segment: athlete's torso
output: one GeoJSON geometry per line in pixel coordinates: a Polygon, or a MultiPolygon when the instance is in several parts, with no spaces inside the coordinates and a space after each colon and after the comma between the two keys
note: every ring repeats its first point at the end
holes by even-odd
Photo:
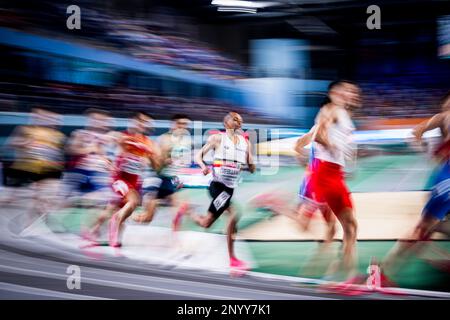
{"type": "Polygon", "coordinates": [[[345,166],[346,159],[352,151],[352,147],[353,143],[352,138],[352,134],[355,129],[354,125],[347,111],[342,108],[336,109],[336,118],[329,128],[328,135],[329,142],[335,147],[332,149],[326,148],[322,145],[318,143],[315,143],[315,158],[325,161],[338,164],[343,167],[345,166]]]}
{"type": "Polygon", "coordinates": [[[166,152],[163,156],[166,159],[171,159],[170,164],[164,166],[160,172],[160,174],[168,177],[175,176],[179,174],[180,169],[190,167],[191,163],[191,138],[188,134],[182,135],[175,135],[169,132],[161,136],[160,140],[162,144],[169,144],[169,147],[166,152]]]}
{"type": "Polygon", "coordinates": [[[109,162],[112,159],[109,159],[108,148],[110,147],[111,139],[106,133],[100,133],[90,130],[79,130],[77,133],[78,137],[81,141],[82,147],[88,148],[89,147],[95,147],[95,151],[77,158],[75,166],[78,168],[91,171],[108,172],[109,162]]]}
{"type": "MultiPolygon", "coordinates": [[[[130,174],[139,175],[143,175],[146,165],[148,165],[148,155],[147,151],[137,146],[130,144],[124,144],[122,151],[117,158],[116,165],[119,172],[124,172],[130,174]]],[[[138,134],[126,132],[122,132],[124,139],[129,139],[136,143],[141,143],[145,145],[150,148],[152,147],[152,143],[150,139],[142,134],[138,134]]]]}
{"type": "Polygon", "coordinates": [[[221,133],[221,141],[219,145],[215,150],[213,158],[214,159],[213,166],[213,180],[222,183],[230,188],[234,188],[237,186],[242,168],[247,162],[248,150],[248,145],[244,137],[240,135],[236,135],[238,141],[236,144],[230,139],[226,133],[221,133]]]}
{"type": "Polygon", "coordinates": [[[64,135],[60,132],[54,129],[50,128],[35,126],[31,126],[23,128],[23,135],[26,140],[30,141],[22,151],[18,155],[18,159],[14,166],[15,168],[38,173],[49,170],[61,170],[63,166],[63,154],[62,147],[64,140],[64,135]]]}

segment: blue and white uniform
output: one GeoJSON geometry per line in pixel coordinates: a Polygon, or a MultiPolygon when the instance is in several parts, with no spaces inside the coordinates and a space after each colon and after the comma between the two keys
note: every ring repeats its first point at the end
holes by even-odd
{"type": "Polygon", "coordinates": [[[73,168],[67,172],[65,180],[70,189],[69,194],[78,193],[84,194],[104,189],[109,187],[111,183],[111,164],[113,159],[110,158],[112,154],[108,151],[111,147],[111,139],[109,135],[105,133],[100,133],[89,130],[78,130],[76,133],[78,139],[81,139],[81,144],[85,147],[95,147],[98,151],[76,157],[75,155],[76,160],[74,161],[73,168]]]}
{"type": "Polygon", "coordinates": [[[306,202],[317,205],[320,205],[315,198],[311,176],[313,174],[316,164],[317,159],[315,158],[314,145],[316,143],[312,142],[310,150],[309,155],[308,165],[305,171],[304,175],[299,191],[299,197],[302,202],[306,202]]]}
{"type": "Polygon", "coordinates": [[[435,172],[433,180],[433,186],[431,190],[430,198],[424,208],[423,213],[424,216],[427,216],[442,220],[450,213],[450,154],[448,145],[450,144],[450,140],[448,140],[442,145],[447,153],[444,162],[440,164],[435,172]]]}

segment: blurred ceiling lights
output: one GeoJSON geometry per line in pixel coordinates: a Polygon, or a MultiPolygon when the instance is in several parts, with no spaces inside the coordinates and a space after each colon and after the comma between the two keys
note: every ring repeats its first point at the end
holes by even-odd
{"type": "Polygon", "coordinates": [[[210,3],[213,5],[218,6],[218,11],[223,12],[232,12],[251,13],[256,14],[258,9],[278,5],[280,4],[277,2],[256,2],[252,1],[230,0],[214,0],[210,3]]]}
{"type": "Polygon", "coordinates": [[[230,0],[214,0],[210,3],[213,5],[226,7],[243,8],[251,8],[255,9],[268,7],[278,5],[281,3],[277,2],[258,2],[252,1],[230,0]]]}
{"type": "Polygon", "coordinates": [[[253,13],[253,14],[257,13],[257,9],[244,8],[234,7],[218,7],[218,11],[221,12],[236,12],[249,13],[253,13]]]}

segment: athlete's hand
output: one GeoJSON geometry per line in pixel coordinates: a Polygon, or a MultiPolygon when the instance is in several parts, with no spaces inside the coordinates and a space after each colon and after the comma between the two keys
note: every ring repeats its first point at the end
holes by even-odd
{"type": "Polygon", "coordinates": [[[296,158],[300,165],[304,166],[304,165],[308,163],[309,155],[309,150],[303,148],[296,153],[296,158]]]}
{"type": "Polygon", "coordinates": [[[413,129],[412,133],[417,142],[419,142],[421,144],[423,140],[422,141],[423,131],[423,126],[419,125],[413,129]]]}
{"type": "Polygon", "coordinates": [[[206,165],[203,169],[202,167],[202,172],[205,176],[209,174],[211,171],[206,165]]]}
{"type": "Polygon", "coordinates": [[[256,171],[256,167],[255,164],[248,164],[249,169],[250,173],[254,173],[256,171]]]}

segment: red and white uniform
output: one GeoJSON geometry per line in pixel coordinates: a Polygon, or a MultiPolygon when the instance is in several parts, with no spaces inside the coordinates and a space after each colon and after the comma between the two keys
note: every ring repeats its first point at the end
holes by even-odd
{"type": "Polygon", "coordinates": [[[353,204],[349,190],[344,179],[344,170],[346,159],[350,158],[353,151],[353,147],[352,134],[355,128],[348,112],[344,109],[337,109],[337,121],[330,126],[328,134],[328,138],[330,142],[334,147],[332,149],[326,148],[319,143],[315,143],[315,157],[317,160],[315,168],[312,175],[313,188],[316,194],[317,201],[327,203],[334,213],[338,214],[345,208],[352,208],[353,204]]]}
{"type": "Polygon", "coordinates": [[[114,191],[122,196],[126,196],[130,189],[133,189],[140,192],[142,184],[142,176],[148,163],[149,152],[144,146],[151,150],[152,146],[152,141],[147,137],[141,134],[132,134],[124,131],[123,136],[124,141],[123,146],[123,151],[118,156],[116,160],[116,172],[114,178],[114,182],[112,186],[114,191]]]}

